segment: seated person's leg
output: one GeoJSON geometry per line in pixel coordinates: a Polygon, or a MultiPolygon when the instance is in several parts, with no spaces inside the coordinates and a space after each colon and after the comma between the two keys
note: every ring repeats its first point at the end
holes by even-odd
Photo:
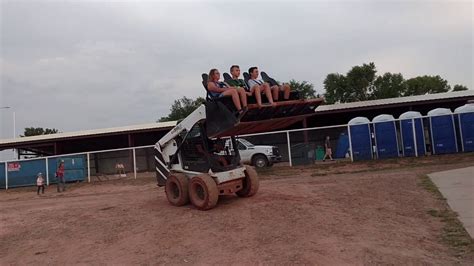
{"type": "Polygon", "coordinates": [[[267,98],[269,103],[273,106],[275,105],[274,101],[273,100],[272,91],[268,83],[264,83],[262,86],[262,92],[265,93],[265,94],[267,98]]]}
{"type": "Polygon", "coordinates": [[[274,101],[278,101],[279,95],[279,91],[280,89],[278,85],[275,85],[271,87],[271,90],[273,95],[273,99],[274,101]]]}
{"type": "Polygon", "coordinates": [[[280,86],[280,91],[281,89],[284,93],[284,99],[287,100],[289,99],[291,89],[289,85],[288,84],[284,84],[280,86]]]}
{"type": "Polygon", "coordinates": [[[236,89],[239,95],[240,99],[242,103],[242,106],[243,108],[247,107],[247,95],[245,89],[241,87],[239,87],[236,89]]]}
{"type": "Polygon", "coordinates": [[[250,90],[251,95],[254,95],[256,99],[258,107],[261,107],[262,105],[261,95],[260,86],[256,85],[254,85],[250,90]]]}
{"type": "Polygon", "coordinates": [[[223,92],[222,91],[222,96],[228,96],[232,97],[232,102],[233,100],[234,105],[237,109],[237,111],[241,111],[242,109],[240,101],[240,98],[238,93],[237,90],[233,89],[228,89],[223,92]]]}
{"type": "Polygon", "coordinates": [[[224,156],[219,156],[218,160],[221,165],[223,166],[227,166],[228,164],[228,163],[224,156]]]}

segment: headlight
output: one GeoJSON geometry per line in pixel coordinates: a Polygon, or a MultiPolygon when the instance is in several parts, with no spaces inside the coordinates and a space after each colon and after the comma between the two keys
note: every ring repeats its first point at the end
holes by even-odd
{"type": "Polygon", "coordinates": [[[272,155],[273,154],[273,150],[270,148],[271,149],[267,149],[267,154],[272,155]]]}

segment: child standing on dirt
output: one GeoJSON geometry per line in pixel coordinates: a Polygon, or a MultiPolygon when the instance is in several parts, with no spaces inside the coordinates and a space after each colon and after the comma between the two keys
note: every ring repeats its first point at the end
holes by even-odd
{"type": "Polygon", "coordinates": [[[62,188],[62,192],[66,191],[65,190],[65,184],[64,171],[65,173],[64,165],[64,161],[61,161],[58,167],[56,172],[57,182],[57,192],[61,192],[61,188],[62,188]]]}
{"type": "Polygon", "coordinates": [[[41,194],[40,193],[40,190],[42,190],[42,194],[44,194],[45,187],[44,183],[44,179],[42,173],[38,173],[36,182],[37,186],[37,195],[41,194]]]}

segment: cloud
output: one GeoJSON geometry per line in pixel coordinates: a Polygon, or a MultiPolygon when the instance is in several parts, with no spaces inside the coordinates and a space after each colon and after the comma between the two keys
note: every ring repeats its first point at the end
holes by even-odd
{"type": "MultiPolygon", "coordinates": [[[[437,2],[421,1],[399,2],[365,2],[361,1],[329,2],[172,2],[107,2],[7,1],[1,3],[0,104],[14,106],[17,113],[18,130],[28,126],[54,127],[66,131],[126,125],[151,122],[167,114],[170,105],[175,98],[204,96],[200,75],[215,67],[224,72],[233,64],[239,64],[244,69],[256,65],[283,82],[290,79],[305,80],[314,83],[318,92],[322,93],[322,83],[326,75],[333,72],[345,73],[354,65],[374,61],[380,71],[400,72],[407,77],[428,74],[439,74],[453,84],[460,83],[473,88],[473,19],[471,2],[437,2]]],[[[10,113],[2,111],[0,132],[4,138],[11,136],[10,113]]]]}

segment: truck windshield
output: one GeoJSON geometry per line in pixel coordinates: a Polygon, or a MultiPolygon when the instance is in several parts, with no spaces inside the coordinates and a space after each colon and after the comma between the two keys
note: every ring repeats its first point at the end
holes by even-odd
{"type": "Polygon", "coordinates": [[[255,145],[251,143],[245,139],[241,138],[238,140],[243,144],[248,147],[252,147],[255,145]]]}

